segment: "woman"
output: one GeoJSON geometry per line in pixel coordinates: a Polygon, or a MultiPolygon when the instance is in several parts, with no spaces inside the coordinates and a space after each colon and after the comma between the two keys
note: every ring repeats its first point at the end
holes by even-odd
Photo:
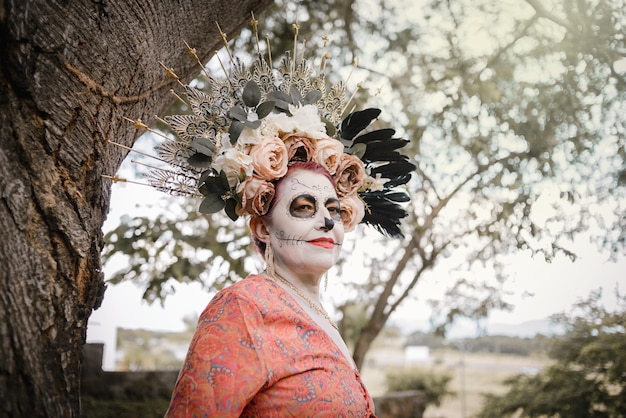
{"type": "Polygon", "coordinates": [[[253,217],[249,223],[258,246],[266,253],[267,268],[262,274],[250,276],[219,293],[202,314],[184,366],[175,388],[168,416],[233,416],[266,417],[344,416],[365,417],[374,416],[373,402],[365,388],[348,350],[337,329],[319,302],[320,281],[326,272],[338,259],[344,237],[339,200],[330,176],[320,165],[301,163],[290,167],[287,175],[278,181],[274,200],[267,215],[253,217]]]}
{"type": "Polygon", "coordinates": [[[373,417],[374,406],[337,328],[319,302],[320,279],[338,259],[345,234],[363,222],[390,236],[401,236],[400,221],[407,214],[399,203],[408,201],[408,194],[397,187],[406,185],[415,166],[397,151],[409,141],[393,138],[393,129],[375,130],[361,134],[380,113],[377,108],[354,112],[341,119],[347,105],[342,82],[327,88],[324,74],[314,75],[312,66],[294,46],[293,57],[302,57],[296,64],[288,55],[275,71],[259,50],[256,61],[246,68],[233,58],[233,72],[223,81],[206,73],[211,92],[207,93],[185,85],[191,115],[170,116],[164,119],[178,136],[158,146],[159,158],[171,163],[172,169],[153,172],[153,184],[159,189],[178,194],[203,195],[200,212],[213,213],[223,209],[232,220],[247,215],[255,243],[265,257],[266,271],[251,275],[217,294],[202,314],[176,385],[167,417],[206,416],[336,416],[373,417]]]}

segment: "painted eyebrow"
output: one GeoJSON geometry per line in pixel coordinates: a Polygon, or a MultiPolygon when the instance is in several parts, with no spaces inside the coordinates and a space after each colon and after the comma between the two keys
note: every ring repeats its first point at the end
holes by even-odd
{"type": "Polygon", "coordinates": [[[337,203],[340,207],[340,202],[338,198],[330,197],[325,202],[325,204],[333,203],[337,203]]]}
{"type": "Polygon", "coordinates": [[[303,193],[298,195],[297,195],[292,199],[292,203],[301,198],[303,198],[307,200],[311,203],[316,203],[317,201],[317,199],[312,195],[308,193],[303,193]]]}

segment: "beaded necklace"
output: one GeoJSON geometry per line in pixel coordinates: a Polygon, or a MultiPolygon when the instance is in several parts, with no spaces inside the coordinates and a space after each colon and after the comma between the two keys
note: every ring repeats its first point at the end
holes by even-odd
{"type": "Polygon", "coordinates": [[[332,320],[324,309],[320,306],[314,302],[300,291],[297,287],[274,271],[270,271],[266,270],[267,274],[272,278],[283,283],[291,289],[302,299],[308,303],[311,308],[312,308],[327,320],[335,330],[339,330],[337,326],[332,320]]]}

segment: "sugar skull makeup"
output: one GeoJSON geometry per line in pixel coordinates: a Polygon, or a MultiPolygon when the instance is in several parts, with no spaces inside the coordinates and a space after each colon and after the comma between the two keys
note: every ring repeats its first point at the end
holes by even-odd
{"type": "Polygon", "coordinates": [[[297,170],[287,176],[279,185],[278,201],[274,204],[271,216],[267,223],[267,228],[276,263],[291,269],[304,269],[309,272],[317,271],[321,274],[334,265],[339,257],[344,235],[340,204],[333,185],[325,175],[308,170],[297,170]]]}

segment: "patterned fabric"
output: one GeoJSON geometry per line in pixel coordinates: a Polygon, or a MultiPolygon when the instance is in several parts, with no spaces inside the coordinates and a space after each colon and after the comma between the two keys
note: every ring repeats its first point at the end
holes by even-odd
{"type": "Polygon", "coordinates": [[[184,364],[177,381],[166,417],[228,417],[232,416],[255,417],[374,417],[374,405],[358,373],[329,336],[302,309],[293,297],[272,280],[259,275],[251,276],[219,292],[201,315],[184,364]]]}

